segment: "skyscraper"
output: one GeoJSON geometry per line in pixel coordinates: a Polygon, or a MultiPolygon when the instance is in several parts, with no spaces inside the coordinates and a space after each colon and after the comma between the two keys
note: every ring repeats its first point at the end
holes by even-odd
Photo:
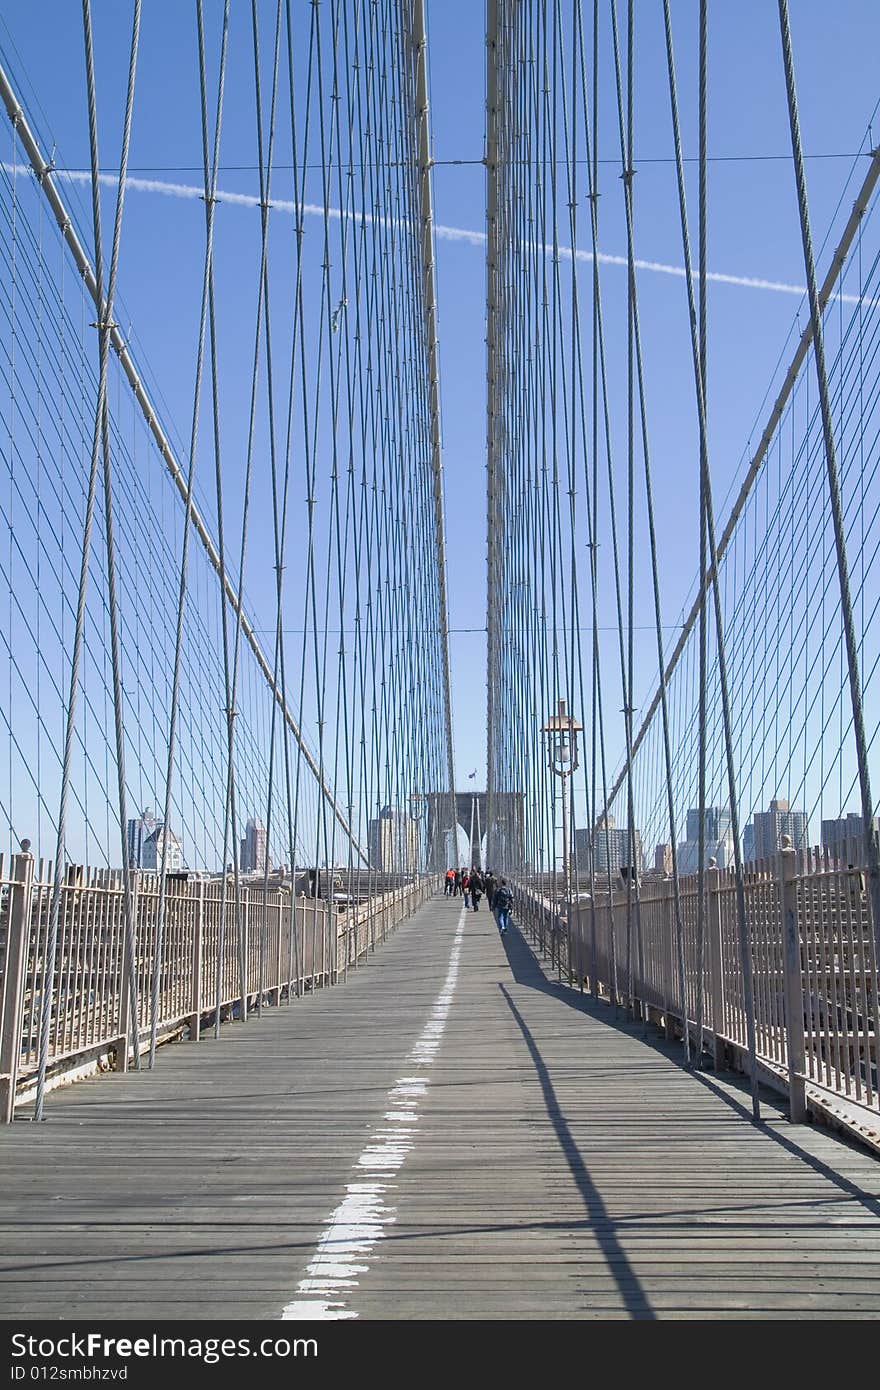
{"type": "Polygon", "coordinates": [[[755,830],[753,822],[749,821],[743,829],[743,840],[742,851],[744,863],[752,863],[755,858],[755,830]]]}
{"type": "MultiPolygon", "coordinates": [[[[141,867],[146,870],[160,872],[166,837],[165,827],[159,824],[154,831],[144,840],[141,867]]],[[[168,873],[179,872],[183,867],[182,843],[170,828],[167,832],[167,869],[168,873]]]]}
{"type": "Polygon", "coordinates": [[[241,840],[240,855],[240,866],[243,873],[265,873],[268,860],[266,828],[263,823],[252,817],[247,821],[245,837],[241,840]]]}
{"type": "MultiPolygon", "coordinates": [[[[860,853],[863,834],[863,816],[858,813],[848,813],[842,818],[821,821],[821,844],[837,858],[860,853]]],[[[880,818],[874,817],[874,830],[876,835],[880,822],[880,818]]]]}
{"type": "MultiPolygon", "coordinates": [[[[704,816],[704,837],[707,842],[727,840],[730,836],[732,822],[729,811],[716,806],[706,806],[704,816]]],[[[686,822],[687,840],[695,842],[699,841],[699,808],[690,808],[687,813],[686,822]]]]}
{"type": "MultiPolygon", "coordinates": [[[[704,869],[713,858],[719,868],[728,868],[733,861],[732,824],[730,812],[718,806],[706,806],[704,816],[704,869]]],[[[699,839],[700,819],[699,808],[690,808],[686,816],[687,839],[678,845],[678,867],[681,874],[696,874],[699,869],[699,839]]]]}
{"type": "Polygon", "coordinates": [[[381,810],[378,817],[370,820],[368,827],[368,852],[371,866],[384,873],[416,873],[419,861],[419,824],[407,814],[387,804],[381,810]]]}
{"type": "MultiPolygon", "coordinates": [[[[613,817],[609,816],[606,822],[604,817],[600,817],[591,832],[585,829],[576,830],[574,837],[575,856],[579,872],[588,872],[591,852],[594,857],[594,873],[599,874],[615,874],[631,863],[629,831],[625,828],[618,828],[613,817]]],[[[640,832],[635,830],[635,847],[636,867],[639,872],[642,868],[642,853],[640,832]]]]}
{"type": "Polygon", "coordinates": [[[791,810],[787,800],[778,798],[771,801],[769,809],[764,812],[756,812],[753,817],[753,851],[751,855],[747,855],[744,836],[744,857],[758,860],[767,859],[778,853],[781,848],[781,835],[789,835],[793,849],[802,849],[808,845],[808,819],[804,811],[791,810]]]}
{"type": "Polygon", "coordinates": [[[670,875],[672,872],[672,846],[668,843],[662,843],[655,846],[654,865],[654,870],[655,874],[670,875]]]}
{"type": "Polygon", "coordinates": [[[144,846],[146,841],[154,832],[156,828],[156,822],[151,810],[147,808],[141,814],[140,818],[127,820],[127,841],[128,863],[130,868],[144,868],[144,846]]]}

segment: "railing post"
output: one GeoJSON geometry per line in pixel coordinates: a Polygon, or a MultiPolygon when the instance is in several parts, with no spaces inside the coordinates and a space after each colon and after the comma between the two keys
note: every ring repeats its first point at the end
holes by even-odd
{"type": "Polygon", "coordinates": [[[189,1019],[190,1041],[200,1041],[200,1023],[202,1008],[202,983],[205,883],[203,879],[198,881],[198,891],[192,947],[191,1013],[189,1019]]]}
{"type": "Polygon", "coordinates": [[[340,920],[347,922],[349,906],[346,902],[345,909],[341,914],[338,910],[334,915],[333,930],[331,940],[332,949],[331,966],[331,983],[335,985],[338,981],[339,928],[340,920]]]}
{"type": "Polygon", "coordinates": [[[786,1036],[789,1080],[790,1118],[795,1123],[804,1122],[807,1117],[805,1090],[805,1052],[803,986],[795,878],[797,870],[797,852],[792,847],[790,837],[784,834],[779,858],[779,872],[780,912],[782,925],[786,1036]]]}
{"type": "MultiPolygon", "coordinates": [[[[123,936],[122,965],[120,984],[120,1002],[119,1035],[116,1043],[114,1071],[121,1073],[127,1072],[129,1063],[129,1050],[132,1045],[132,1026],[130,977],[137,974],[137,960],[130,960],[128,940],[123,936]]],[[[139,870],[130,868],[129,875],[131,910],[134,925],[135,953],[137,953],[138,889],[139,870]]],[[[140,1030],[138,1025],[134,1035],[133,1046],[140,1048],[140,1030]]]]}
{"type": "Polygon", "coordinates": [[[311,898],[312,911],[310,965],[311,965],[310,976],[310,985],[311,993],[314,994],[316,987],[316,971],[317,963],[316,959],[317,953],[317,928],[318,898],[315,896],[311,898]]]}
{"type": "Polygon", "coordinates": [[[713,1046],[713,1066],[716,1071],[723,1069],[725,1062],[725,1048],[721,1033],[724,1021],[723,959],[720,878],[721,871],[713,860],[706,872],[707,911],[706,915],[710,970],[710,982],[713,1046]]]}
{"type": "Polygon", "coordinates": [[[9,890],[0,1020],[0,1122],[10,1123],[13,1119],[17,1074],[21,1054],[25,982],[32,909],[34,862],[29,841],[22,840],[20,853],[13,858],[11,878],[16,887],[9,890]]]}
{"type": "MultiPolygon", "coordinates": [[[[677,944],[674,905],[674,880],[665,878],[660,889],[662,927],[661,931],[664,984],[664,1005],[663,1014],[665,1039],[670,1042],[676,1041],[675,1007],[672,1001],[676,999],[680,985],[680,978],[677,969],[677,944]]],[[[684,999],[679,1001],[681,1007],[682,1035],[688,1026],[687,993],[684,999]]],[[[647,1016],[650,1022],[650,1010],[647,1016]]]]}
{"type": "Polygon", "coordinates": [[[240,1006],[240,1022],[246,1022],[249,1014],[250,982],[250,890],[248,886],[241,895],[242,949],[244,964],[244,978],[242,983],[243,995],[240,1006]]]}
{"type": "Polygon", "coordinates": [[[280,1006],[282,993],[282,977],[283,971],[282,960],[283,924],[285,893],[283,888],[279,888],[276,906],[276,924],[277,928],[275,936],[275,986],[272,992],[274,996],[275,1007],[280,1006]]]}
{"type": "Polygon", "coordinates": [[[657,891],[657,899],[660,903],[659,912],[660,923],[658,948],[656,959],[660,977],[660,987],[661,1007],[646,1004],[646,1016],[649,1021],[659,1026],[661,1013],[663,1018],[666,1037],[669,1033],[670,1005],[672,983],[675,978],[674,964],[676,957],[675,919],[673,893],[674,884],[670,878],[664,878],[657,891]]]}

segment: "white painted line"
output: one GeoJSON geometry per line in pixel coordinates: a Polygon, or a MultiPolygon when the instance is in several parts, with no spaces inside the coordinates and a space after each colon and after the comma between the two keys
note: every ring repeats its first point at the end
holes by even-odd
{"type": "MultiPolygon", "coordinates": [[[[358,1313],[345,1305],[369,1268],[368,1260],[385,1227],[396,1220],[396,1208],[384,1201],[396,1174],[414,1146],[418,1122],[418,1103],[428,1090],[428,1077],[422,1073],[399,1077],[388,1093],[382,1126],[374,1131],[355,1165],[358,1177],[349,1183],[341,1204],[332,1212],[294,1298],[282,1311],[282,1320],[334,1320],[358,1318],[358,1313]]],[[[462,908],[451,952],[446,979],[422,1032],[407,1058],[407,1065],[426,1069],[434,1061],[445,1029],[457,981],[466,910],[462,908]]]]}

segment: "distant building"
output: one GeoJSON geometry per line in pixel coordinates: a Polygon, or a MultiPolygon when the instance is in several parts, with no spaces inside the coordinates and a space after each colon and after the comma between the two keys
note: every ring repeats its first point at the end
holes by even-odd
{"type": "MultiPolygon", "coordinates": [[[[729,812],[717,806],[706,806],[704,814],[704,848],[703,867],[708,868],[713,858],[719,868],[729,867],[733,860],[732,823],[729,812]]],[[[698,873],[699,868],[699,841],[700,819],[699,808],[690,808],[686,815],[687,840],[678,845],[678,869],[682,875],[698,873]]]]}
{"type": "Polygon", "coordinates": [[[654,863],[654,872],[657,874],[668,875],[672,875],[672,845],[668,843],[662,843],[655,846],[654,863]]]}
{"type": "Polygon", "coordinates": [[[142,868],[146,867],[143,861],[144,847],[145,842],[154,832],[156,828],[156,821],[150,809],[145,809],[139,818],[127,820],[127,842],[128,864],[130,868],[142,868]]]}
{"type": "MultiPolygon", "coordinates": [[[[166,835],[165,827],[159,824],[144,842],[141,867],[146,870],[161,871],[166,835]]],[[[166,868],[168,872],[180,872],[183,868],[182,843],[173,831],[167,830],[168,847],[166,868]]]]}
{"type": "Polygon", "coordinates": [[[268,860],[267,835],[264,823],[252,817],[247,821],[245,837],[241,840],[240,853],[240,867],[242,872],[249,873],[265,873],[268,860]]]}
{"type": "Polygon", "coordinates": [[[755,830],[754,825],[751,821],[744,827],[743,834],[743,843],[742,850],[744,863],[752,863],[755,859],[755,830]]]}
{"type": "Polygon", "coordinates": [[[589,873],[590,863],[591,833],[588,828],[575,828],[573,834],[573,850],[577,872],[585,875],[589,873]]]}
{"type": "MultiPolygon", "coordinates": [[[[852,851],[860,852],[863,835],[863,816],[858,813],[850,813],[838,819],[821,821],[821,843],[823,848],[827,849],[837,858],[843,858],[852,851]]],[[[880,829],[880,818],[874,817],[875,835],[880,829]]]]}
{"type": "MultiPolygon", "coordinates": [[[[721,869],[730,867],[733,863],[733,851],[732,840],[727,839],[715,840],[708,840],[704,842],[703,868],[710,868],[713,858],[717,867],[721,869]]],[[[678,870],[681,875],[697,874],[699,870],[699,841],[688,840],[678,845],[678,870]]]]}
{"type": "Polygon", "coordinates": [[[787,800],[779,798],[771,801],[768,811],[755,813],[752,822],[752,844],[747,844],[748,826],[744,835],[744,857],[745,861],[769,859],[781,850],[781,836],[789,835],[793,849],[802,849],[808,846],[808,819],[805,812],[791,809],[787,800]]]}
{"type": "Polygon", "coordinates": [[[386,804],[378,816],[368,822],[368,847],[370,863],[373,868],[386,873],[416,873],[419,865],[419,823],[408,814],[386,804]]]}
{"type": "MultiPolygon", "coordinates": [[[[574,840],[578,872],[588,872],[592,854],[594,873],[602,875],[614,875],[631,864],[630,837],[629,829],[617,827],[613,817],[608,816],[607,821],[601,816],[591,832],[585,829],[576,830],[574,840]]],[[[635,830],[635,846],[636,868],[641,872],[643,865],[640,833],[635,830]]]]}
{"type": "MultiPolygon", "coordinates": [[[[732,819],[728,811],[716,806],[706,806],[704,812],[704,838],[707,842],[712,841],[716,842],[729,839],[732,833],[732,819]]],[[[700,821],[699,808],[692,808],[687,811],[686,828],[688,841],[698,842],[700,821]]]]}

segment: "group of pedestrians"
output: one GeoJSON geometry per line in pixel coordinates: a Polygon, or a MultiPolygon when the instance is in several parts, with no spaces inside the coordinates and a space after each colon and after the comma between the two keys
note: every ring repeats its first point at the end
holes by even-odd
{"type": "Polygon", "coordinates": [[[483,873],[476,867],[469,869],[465,868],[446,869],[444,895],[454,897],[463,894],[465,908],[478,912],[481,899],[485,894],[490,910],[495,914],[501,936],[506,934],[509,924],[509,916],[513,901],[512,893],[505,878],[497,879],[490,869],[483,873]]]}

